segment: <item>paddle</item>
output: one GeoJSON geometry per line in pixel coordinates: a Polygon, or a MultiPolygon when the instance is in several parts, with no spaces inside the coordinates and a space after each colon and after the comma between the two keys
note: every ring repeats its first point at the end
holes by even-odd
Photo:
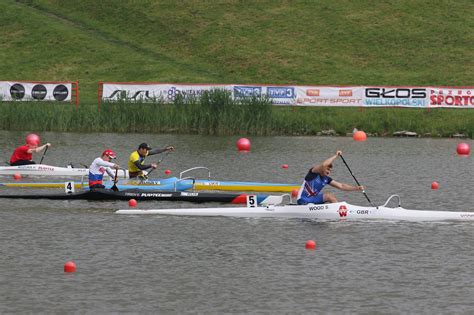
{"type": "Polygon", "coordinates": [[[118,186],[117,188],[118,176],[118,167],[115,172],[114,183],[112,187],[111,186],[111,190],[115,191],[115,192],[119,191],[118,186]]]}
{"type": "Polygon", "coordinates": [[[44,158],[49,147],[48,145],[45,149],[45,150],[39,163],[40,164],[42,164],[42,162],[44,158]]]}
{"type": "MultiPolygon", "coordinates": [[[[342,155],[341,153],[340,156],[342,160],[346,166],[350,173],[354,179],[358,186],[362,186],[356,178],[348,165],[342,155]]],[[[376,207],[371,201],[365,192],[365,190],[362,190],[362,192],[366,198],[369,202],[371,206],[376,207]]]]}
{"type": "MultiPolygon", "coordinates": [[[[151,173],[157,168],[152,168],[152,170],[145,175],[145,173],[142,177],[142,181],[144,181],[148,179],[150,173],[151,173]]],[[[169,153],[169,151],[165,151],[167,152],[159,159],[161,160],[158,160],[156,164],[157,164],[157,167],[169,153]]]]}

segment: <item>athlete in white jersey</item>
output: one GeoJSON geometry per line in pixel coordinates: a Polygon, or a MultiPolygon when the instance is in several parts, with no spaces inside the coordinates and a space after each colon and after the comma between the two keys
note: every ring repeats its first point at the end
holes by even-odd
{"type": "Polygon", "coordinates": [[[110,162],[111,160],[116,158],[115,152],[109,149],[107,149],[102,153],[101,157],[96,158],[92,163],[89,168],[89,186],[91,189],[98,188],[106,188],[103,184],[103,176],[106,171],[111,178],[115,178],[115,171],[112,170],[112,168],[116,169],[116,170],[120,168],[118,164],[110,162]]]}

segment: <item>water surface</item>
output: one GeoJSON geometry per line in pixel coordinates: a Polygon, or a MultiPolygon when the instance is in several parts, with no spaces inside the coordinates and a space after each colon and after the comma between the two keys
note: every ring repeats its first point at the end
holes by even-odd
{"type": "MultiPolygon", "coordinates": [[[[474,255],[474,226],[470,223],[329,222],[277,219],[216,218],[150,216],[120,216],[113,213],[116,209],[127,208],[126,202],[49,201],[44,200],[0,200],[0,313],[261,313],[474,313],[474,270],[472,266],[474,255]],[[77,273],[65,274],[62,269],[68,259],[77,262],[77,273]],[[316,240],[317,250],[308,252],[303,246],[308,239],[316,240]]],[[[340,150],[357,178],[365,187],[368,195],[375,203],[382,204],[390,194],[400,194],[404,208],[450,211],[472,211],[473,158],[459,158],[455,153],[457,139],[398,139],[370,138],[363,144],[348,138],[302,137],[254,137],[250,154],[237,154],[235,144],[238,137],[215,137],[166,135],[45,133],[42,140],[53,143],[44,160],[49,165],[64,165],[69,162],[88,164],[106,148],[112,148],[119,154],[118,163],[125,165],[129,154],[144,140],[153,146],[173,144],[178,150],[165,158],[156,175],[164,176],[163,170],[170,169],[175,176],[182,170],[196,166],[207,166],[215,179],[299,183],[311,166],[340,150]],[[432,181],[439,181],[440,190],[430,190],[432,181]],[[281,164],[289,164],[289,169],[282,169],[281,164]]],[[[6,160],[25,133],[1,132],[1,159],[6,160]]],[[[367,201],[361,193],[347,193],[329,188],[339,199],[366,206],[367,201]]],[[[140,202],[139,208],[157,208],[211,206],[168,202],[140,202]]],[[[340,182],[355,183],[342,161],[337,161],[332,177],[340,182]]],[[[3,187],[0,193],[12,193],[3,187]]],[[[7,176],[1,181],[12,181],[7,176]]]]}

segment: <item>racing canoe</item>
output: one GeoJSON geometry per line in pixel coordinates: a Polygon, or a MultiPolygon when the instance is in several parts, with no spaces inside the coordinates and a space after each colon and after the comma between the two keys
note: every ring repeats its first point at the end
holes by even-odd
{"type": "Polygon", "coordinates": [[[404,221],[474,221],[474,212],[433,211],[423,210],[411,210],[405,209],[400,206],[396,207],[387,207],[388,199],[385,205],[376,207],[351,205],[345,202],[317,205],[312,204],[306,205],[285,205],[279,206],[271,205],[256,207],[236,207],[202,208],[164,209],[153,209],[147,210],[129,209],[119,210],[115,213],[122,214],[154,214],[167,215],[190,216],[213,216],[246,217],[281,218],[299,218],[321,220],[325,221],[354,220],[381,220],[404,221]]]}
{"type": "MultiPolygon", "coordinates": [[[[98,189],[100,190],[85,191],[77,193],[47,194],[30,194],[0,195],[0,198],[17,199],[38,199],[61,200],[91,200],[95,201],[114,200],[127,200],[134,199],[138,201],[149,200],[160,201],[176,201],[201,202],[216,202],[238,204],[247,203],[247,195],[238,193],[223,193],[201,192],[158,191],[145,191],[138,189],[125,190],[116,192],[108,189],[98,189]]],[[[264,195],[257,195],[256,201],[259,203],[272,200],[272,196],[264,195]]]]}

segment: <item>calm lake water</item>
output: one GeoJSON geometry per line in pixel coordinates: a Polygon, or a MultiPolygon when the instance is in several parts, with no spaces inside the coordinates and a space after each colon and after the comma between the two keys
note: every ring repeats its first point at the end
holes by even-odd
{"type": "MultiPolygon", "coordinates": [[[[214,218],[115,215],[114,210],[127,208],[127,202],[48,201],[44,200],[0,200],[0,313],[293,313],[355,313],[474,314],[474,226],[470,223],[326,222],[279,219],[214,218]],[[77,265],[77,273],[64,274],[63,264],[72,259],[77,265]],[[317,251],[305,250],[305,241],[316,240],[317,251]]],[[[155,176],[164,176],[164,169],[170,169],[177,176],[180,171],[197,166],[209,167],[213,179],[291,183],[300,183],[309,168],[340,150],[357,178],[366,188],[367,195],[379,205],[391,194],[400,194],[404,208],[452,211],[473,211],[473,157],[459,158],[455,152],[458,139],[399,139],[369,138],[366,142],[358,143],[349,138],[303,137],[252,137],[252,151],[247,154],[238,153],[235,147],[236,137],[210,137],[181,135],[44,133],[41,140],[53,143],[43,163],[61,166],[69,162],[88,164],[107,147],[118,152],[118,163],[125,166],[129,155],[143,141],[154,147],[174,144],[177,150],[165,158],[155,176]],[[433,180],[440,184],[439,190],[430,190],[433,180]],[[289,164],[288,170],[281,168],[281,164],[289,164]]],[[[1,160],[8,160],[14,147],[22,143],[25,133],[0,131],[1,160]]],[[[340,199],[354,204],[368,205],[362,193],[347,193],[328,188],[340,199]]],[[[354,183],[343,161],[337,160],[332,177],[341,182],[354,183]]],[[[195,203],[141,202],[138,208],[196,207],[195,203]]],[[[0,177],[0,181],[13,181],[8,177],[0,177]]],[[[474,147],[473,140],[462,140],[474,147]]],[[[2,187],[0,193],[12,192],[2,187]]],[[[37,193],[51,190],[31,190],[37,193]]]]}

